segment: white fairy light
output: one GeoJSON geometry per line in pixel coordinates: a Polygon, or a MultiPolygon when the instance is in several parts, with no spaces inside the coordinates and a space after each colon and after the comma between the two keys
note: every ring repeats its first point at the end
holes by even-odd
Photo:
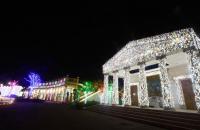
{"type": "MultiPolygon", "coordinates": [[[[103,65],[103,73],[106,74],[113,73],[111,72],[122,70],[125,68],[138,65],[138,63],[144,63],[149,61],[154,60],[158,57],[165,55],[166,56],[174,54],[184,50],[191,56],[190,62],[191,74],[194,91],[197,108],[199,111],[200,109],[200,59],[199,55],[200,49],[200,40],[192,28],[187,28],[189,29],[184,29],[151,37],[145,38],[130,42],[124,47],[115,55],[103,65]]],[[[162,93],[164,97],[164,107],[172,108],[174,105],[172,101],[172,97],[170,92],[169,81],[167,72],[166,67],[165,60],[161,58],[160,61],[161,79],[162,93]]],[[[149,101],[148,100],[147,86],[144,78],[145,74],[144,66],[140,66],[140,71],[139,76],[140,82],[138,94],[139,98],[139,104],[142,106],[148,106],[149,101]]],[[[124,94],[130,91],[130,87],[125,87],[124,94]]],[[[108,82],[107,79],[104,79],[104,85],[106,89],[108,84],[105,82],[108,82]]],[[[105,102],[108,97],[104,94],[105,102]]],[[[103,91],[106,92],[108,91],[103,91]]]]}
{"type": "Polygon", "coordinates": [[[146,61],[146,62],[150,60],[155,59],[157,55],[162,54],[164,50],[165,51],[167,56],[168,55],[172,54],[171,53],[180,49],[184,48],[189,45],[193,40],[192,35],[195,35],[193,29],[183,29],[183,30],[171,32],[172,33],[167,33],[155,36],[137,40],[136,41],[132,41],[130,42],[115,55],[103,65],[103,73],[108,73],[112,72],[116,70],[120,70],[131,65],[137,65],[138,61],[142,59],[146,61]]]}
{"type": "Polygon", "coordinates": [[[131,101],[130,88],[129,84],[130,82],[130,75],[129,70],[127,67],[125,70],[124,86],[124,88],[123,101],[123,105],[131,105],[131,101]]]}
{"type": "Polygon", "coordinates": [[[103,98],[102,96],[103,100],[102,98],[102,103],[108,104],[108,75],[104,75],[104,91],[103,89],[104,93],[103,91],[103,98]]]}
{"type": "Polygon", "coordinates": [[[119,98],[118,85],[118,77],[116,73],[114,73],[113,76],[113,95],[112,93],[113,97],[112,99],[113,99],[112,103],[115,104],[119,104],[119,98]]]}
{"type": "Polygon", "coordinates": [[[166,64],[166,58],[162,58],[161,60],[160,58],[160,65],[159,63],[161,75],[160,78],[162,87],[160,88],[162,88],[163,104],[164,108],[169,109],[174,108],[173,100],[172,97],[171,93],[169,80],[168,75],[166,64]]]}
{"type": "Polygon", "coordinates": [[[149,105],[148,93],[147,86],[146,78],[145,73],[145,64],[141,63],[140,65],[139,78],[139,86],[138,90],[139,89],[138,93],[139,99],[139,106],[144,107],[148,107],[149,105]]]}
{"type": "Polygon", "coordinates": [[[200,57],[198,56],[200,52],[196,51],[188,51],[187,53],[189,54],[190,58],[188,59],[190,59],[189,63],[190,61],[189,67],[190,73],[192,78],[193,90],[195,94],[195,98],[197,109],[200,113],[200,57]]]}

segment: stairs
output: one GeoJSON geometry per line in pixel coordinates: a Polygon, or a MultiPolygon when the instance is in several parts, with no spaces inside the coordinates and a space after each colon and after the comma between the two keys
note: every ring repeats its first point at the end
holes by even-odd
{"type": "Polygon", "coordinates": [[[86,109],[93,112],[95,112],[108,115],[125,119],[142,123],[160,127],[172,130],[200,130],[200,114],[196,113],[190,113],[180,112],[170,111],[158,110],[139,108],[133,108],[127,107],[113,106],[99,105],[95,105],[97,106],[93,106],[86,109]]]}

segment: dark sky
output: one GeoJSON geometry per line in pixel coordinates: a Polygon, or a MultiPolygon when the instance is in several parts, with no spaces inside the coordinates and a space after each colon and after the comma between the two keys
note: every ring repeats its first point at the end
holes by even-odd
{"type": "Polygon", "coordinates": [[[102,65],[110,58],[129,41],[175,30],[188,27],[193,27],[198,34],[200,27],[200,18],[198,6],[193,5],[181,2],[171,4],[161,3],[153,5],[138,3],[123,3],[99,4],[97,3],[68,5],[64,8],[62,7],[58,8],[51,7],[54,11],[46,11],[46,14],[41,13],[42,16],[37,16],[27,13],[28,14],[12,13],[1,17],[0,32],[0,43],[1,47],[0,54],[0,81],[3,82],[10,80],[19,80],[23,85],[24,81],[23,78],[31,71],[39,73],[44,81],[57,79],[67,75],[74,77],[78,76],[83,80],[89,80],[102,79],[102,65]]]}

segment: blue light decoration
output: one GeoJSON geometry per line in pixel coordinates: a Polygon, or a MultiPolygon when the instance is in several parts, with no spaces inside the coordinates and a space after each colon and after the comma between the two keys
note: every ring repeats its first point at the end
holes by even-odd
{"type": "Polygon", "coordinates": [[[38,74],[31,72],[28,74],[28,80],[27,78],[23,78],[30,83],[29,87],[27,88],[29,88],[28,97],[31,98],[32,96],[32,92],[33,88],[39,86],[41,83],[41,79],[39,75],[40,74],[38,74]]]}
{"type": "Polygon", "coordinates": [[[28,80],[27,78],[24,79],[30,83],[30,86],[28,87],[34,87],[39,86],[40,83],[41,85],[41,80],[40,75],[32,72],[30,72],[28,76],[28,80]]]}

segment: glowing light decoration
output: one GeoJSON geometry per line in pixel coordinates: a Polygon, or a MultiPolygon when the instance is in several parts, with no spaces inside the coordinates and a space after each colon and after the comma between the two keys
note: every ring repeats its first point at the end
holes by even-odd
{"type": "Polygon", "coordinates": [[[12,86],[16,86],[18,82],[18,81],[13,80],[15,81],[10,81],[9,80],[8,85],[12,86]]]}
{"type": "Polygon", "coordinates": [[[163,102],[164,109],[170,109],[174,108],[173,99],[171,93],[169,80],[168,75],[166,64],[166,59],[165,57],[161,59],[160,60],[160,64],[159,64],[161,75],[160,74],[161,86],[162,90],[163,102]]]}
{"type": "Polygon", "coordinates": [[[108,98],[109,100],[108,95],[108,75],[104,75],[104,88],[103,101],[104,104],[108,104],[108,98]]]}
{"type": "Polygon", "coordinates": [[[149,105],[149,100],[148,96],[147,83],[146,78],[145,65],[146,64],[142,63],[138,66],[140,66],[139,77],[139,86],[138,90],[139,89],[138,93],[139,101],[139,106],[144,107],[148,107],[149,105]]]}
{"type": "Polygon", "coordinates": [[[28,95],[28,97],[33,98],[34,93],[33,92],[33,88],[34,88],[38,87],[41,82],[41,78],[40,78],[39,74],[37,74],[32,72],[28,74],[28,80],[26,77],[25,80],[30,83],[29,88],[30,89],[28,95]]]}
{"type": "MultiPolygon", "coordinates": [[[[136,65],[138,64],[138,62],[144,61],[146,62],[157,58],[155,57],[164,53],[167,55],[173,54],[174,51],[178,51],[184,48],[193,44],[193,36],[197,37],[194,32],[193,29],[189,28],[190,29],[183,29],[179,31],[175,31],[170,33],[167,33],[151,37],[145,38],[130,42],[124,47],[115,55],[103,65],[103,73],[111,73],[114,71],[121,70],[124,68],[136,65]]],[[[199,48],[199,42],[198,45],[194,46],[199,48]]]]}
{"type": "Polygon", "coordinates": [[[113,76],[113,92],[112,96],[113,94],[112,101],[113,99],[112,103],[115,104],[119,104],[119,93],[118,88],[119,90],[118,85],[118,77],[116,73],[114,73],[113,76]]]}
{"type": "MultiPolygon", "coordinates": [[[[187,28],[189,29],[184,29],[151,37],[145,38],[130,42],[124,47],[115,55],[103,65],[103,73],[107,75],[111,74],[115,71],[123,70],[125,68],[129,67],[136,66],[140,63],[145,63],[149,61],[157,59],[157,57],[164,55],[166,56],[183,51],[184,51],[190,55],[190,67],[192,80],[197,108],[200,112],[200,54],[200,40],[197,36],[192,28],[187,28]]],[[[160,64],[161,78],[162,93],[164,97],[164,106],[170,108],[174,106],[172,102],[172,98],[170,92],[170,88],[168,84],[168,78],[166,70],[165,59],[160,58],[160,64]]],[[[139,78],[139,89],[138,94],[139,98],[139,102],[141,106],[148,106],[149,102],[148,99],[148,95],[146,91],[146,86],[145,69],[145,65],[140,65],[139,78]]],[[[107,81],[107,77],[105,77],[104,80],[105,92],[104,96],[105,102],[103,103],[107,103],[107,88],[108,84],[107,81]]],[[[125,87],[124,93],[128,91],[129,87],[125,87]]]]}
{"type": "Polygon", "coordinates": [[[28,80],[26,77],[25,80],[29,82],[31,87],[34,87],[39,86],[40,82],[41,84],[41,79],[39,75],[40,74],[33,73],[31,72],[28,76],[28,80]]]}
{"type": "Polygon", "coordinates": [[[91,94],[85,98],[79,101],[82,102],[89,99],[90,98],[97,94],[101,93],[101,91],[96,91],[98,92],[95,92],[91,94]]]}
{"type": "Polygon", "coordinates": [[[6,86],[2,84],[0,86],[0,96],[22,96],[22,92],[20,91],[24,88],[21,86],[12,84],[12,86],[6,86]]]}
{"type": "Polygon", "coordinates": [[[95,89],[92,82],[88,81],[87,81],[82,84],[78,84],[80,85],[79,90],[83,92],[85,97],[84,103],[86,104],[87,102],[88,97],[87,99],[89,93],[92,92],[96,91],[95,90],[95,89]]]}
{"type": "Polygon", "coordinates": [[[0,96],[0,105],[4,104],[2,105],[8,105],[14,103],[15,99],[15,98],[8,97],[4,97],[0,96]]]}
{"type": "Polygon", "coordinates": [[[123,98],[122,102],[123,100],[123,105],[131,105],[131,101],[130,88],[129,84],[130,80],[130,78],[129,80],[130,76],[129,73],[130,75],[129,70],[127,67],[125,70],[124,85],[124,91],[123,98]]]}
{"type": "Polygon", "coordinates": [[[113,83],[109,82],[108,85],[108,104],[111,105],[112,105],[113,99],[113,83]]]}
{"type": "Polygon", "coordinates": [[[186,52],[188,53],[190,58],[189,59],[189,68],[192,80],[193,88],[193,90],[195,94],[195,98],[197,109],[200,113],[200,50],[198,51],[193,51],[195,50],[191,51],[192,50],[186,52]]]}

